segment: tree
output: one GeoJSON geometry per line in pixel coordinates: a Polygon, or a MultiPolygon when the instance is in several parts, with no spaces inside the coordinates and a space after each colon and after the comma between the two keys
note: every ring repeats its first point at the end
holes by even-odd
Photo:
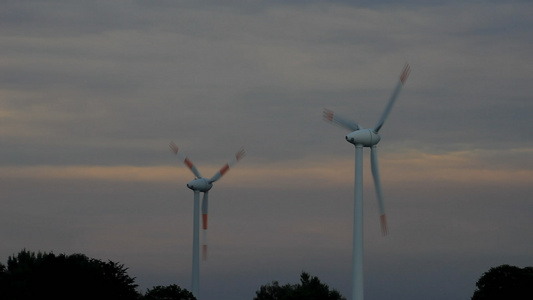
{"type": "Polygon", "coordinates": [[[300,278],[300,284],[290,285],[292,284],[287,284],[280,286],[278,282],[274,281],[270,284],[264,285],[257,291],[254,300],[346,300],[337,290],[330,290],[328,285],[323,283],[315,276],[310,276],[307,272],[302,272],[300,278]]]}
{"type": "Polygon", "coordinates": [[[192,293],[184,289],[182,289],[178,286],[173,284],[168,286],[155,286],[151,289],[147,289],[146,293],[144,295],[143,300],[196,300],[192,293]]]}
{"type": "Polygon", "coordinates": [[[82,254],[65,255],[65,254],[56,255],[52,253],[36,253],[24,250],[8,258],[7,267],[0,267],[0,287],[2,287],[0,298],[8,300],[22,299],[27,300],[48,298],[57,300],[68,299],[100,299],[133,300],[139,299],[140,295],[136,290],[137,286],[132,278],[127,275],[124,265],[110,261],[106,262],[89,258],[82,254]]]}
{"type": "Polygon", "coordinates": [[[492,268],[483,274],[476,283],[477,288],[471,298],[473,300],[494,300],[499,299],[526,300],[533,299],[533,267],[520,268],[515,266],[505,265],[492,268]]]}
{"type": "Polygon", "coordinates": [[[155,286],[142,295],[136,290],[135,278],[130,277],[127,273],[127,268],[122,264],[111,261],[106,262],[96,259],[89,258],[82,254],[65,255],[65,254],[56,255],[52,253],[32,252],[24,249],[16,255],[8,257],[7,266],[0,262],[0,300],[19,300],[50,299],[59,300],[68,299],[91,300],[102,299],[125,300],[196,300],[192,293],[176,285],[162,286],[155,286]]]}

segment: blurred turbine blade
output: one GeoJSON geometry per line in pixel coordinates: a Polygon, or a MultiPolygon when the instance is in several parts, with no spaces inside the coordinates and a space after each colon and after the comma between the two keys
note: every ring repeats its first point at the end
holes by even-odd
{"type": "Polygon", "coordinates": [[[202,252],[202,258],[205,262],[207,259],[207,238],[208,218],[208,192],[204,192],[204,195],[202,201],[202,227],[203,231],[202,252]]]}
{"type": "Polygon", "coordinates": [[[233,159],[227,163],[215,174],[213,176],[208,182],[212,183],[218,180],[234,165],[243,158],[245,154],[245,151],[242,147],[235,155],[233,159]]]}
{"type": "Polygon", "coordinates": [[[382,235],[385,236],[388,234],[388,228],[387,224],[386,215],[384,214],[380,216],[380,220],[382,232],[382,235]]]}
{"type": "Polygon", "coordinates": [[[351,131],[355,131],[361,128],[359,126],[356,122],[343,117],[326,108],[324,108],[323,113],[323,119],[328,122],[330,123],[349,130],[351,131]]]}
{"type": "Polygon", "coordinates": [[[409,75],[411,70],[409,64],[406,64],[400,76],[399,82],[394,90],[392,95],[385,109],[382,114],[381,118],[376,125],[374,129],[374,130],[377,134],[385,122],[398,96],[409,75]]]}
{"type": "Polygon", "coordinates": [[[169,146],[172,151],[176,155],[177,155],[182,162],[193,172],[196,177],[202,177],[198,170],[197,169],[194,165],[190,160],[188,160],[190,159],[180,152],[179,151],[178,147],[174,142],[170,142],[169,146]]]}
{"type": "Polygon", "coordinates": [[[374,181],[377,197],[380,217],[381,223],[381,230],[384,237],[388,232],[385,211],[384,204],[382,194],[378,162],[377,150],[376,146],[371,146],[371,169],[374,181]]]}

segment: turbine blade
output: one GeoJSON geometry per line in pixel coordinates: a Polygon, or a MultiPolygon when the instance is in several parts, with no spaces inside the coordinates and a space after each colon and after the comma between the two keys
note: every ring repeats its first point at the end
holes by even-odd
{"type": "Polygon", "coordinates": [[[208,213],[208,192],[204,192],[204,195],[202,201],[202,226],[203,232],[202,253],[202,258],[205,262],[207,259],[207,243],[208,213]]]}
{"type": "Polygon", "coordinates": [[[227,163],[215,174],[213,176],[208,182],[212,183],[218,180],[234,165],[243,158],[245,154],[245,150],[241,148],[235,155],[235,156],[232,160],[227,163]]]}
{"type": "Polygon", "coordinates": [[[411,70],[409,64],[406,64],[400,76],[399,82],[394,90],[392,95],[383,113],[382,114],[381,118],[376,125],[374,129],[374,130],[377,134],[385,122],[398,96],[409,75],[411,70]]]}
{"type": "Polygon", "coordinates": [[[349,130],[351,131],[355,131],[361,128],[359,126],[356,122],[343,117],[326,108],[324,108],[323,113],[323,119],[328,122],[330,123],[349,130]]]}
{"type": "Polygon", "coordinates": [[[202,177],[198,170],[197,169],[194,165],[189,159],[189,158],[185,156],[185,155],[178,151],[179,150],[177,145],[173,142],[170,142],[169,146],[172,151],[173,151],[175,155],[177,155],[182,162],[193,172],[196,177],[202,177]]]}
{"type": "Polygon", "coordinates": [[[384,214],[380,216],[380,220],[382,231],[382,235],[384,236],[388,234],[388,228],[387,224],[386,215],[384,214]]]}
{"type": "Polygon", "coordinates": [[[377,196],[380,218],[382,235],[385,236],[388,232],[385,211],[384,204],[382,194],[378,162],[377,149],[374,145],[371,149],[371,168],[375,186],[377,196]]]}

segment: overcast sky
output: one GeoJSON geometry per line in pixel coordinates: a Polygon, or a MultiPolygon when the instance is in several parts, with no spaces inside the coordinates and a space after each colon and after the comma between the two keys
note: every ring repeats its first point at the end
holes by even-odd
{"type": "Polygon", "coordinates": [[[142,290],[157,285],[175,284],[191,289],[193,193],[185,186],[194,176],[167,148],[173,140],[207,178],[213,175],[242,146],[248,155],[218,182],[210,193],[209,261],[200,263],[200,299],[252,299],[261,285],[274,281],[297,284],[301,271],[307,271],[351,299],[354,147],[343,139],[348,132],[321,120],[324,106],[372,128],[378,120],[406,62],[413,70],[380,134],[380,169],[390,234],[382,238],[367,148],[364,159],[365,243],[365,299],[469,299],[481,274],[494,266],[509,264],[521,267],[533,265],[533,100],[533,4],[526,1],[408,1],[404,4],[338,1],[175,1],[1,1],[0,5],[0,263],[21,249],[76,254],[124,263],[142,290]]]}

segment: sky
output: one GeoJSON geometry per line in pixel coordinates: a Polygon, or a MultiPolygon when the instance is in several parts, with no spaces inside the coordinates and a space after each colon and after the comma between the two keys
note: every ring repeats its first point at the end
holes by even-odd
{"type": "Polygon", "coordinates": [[[142,291],[153,286],[174,284],[191,289],[193,194],[185,185],[195,176],[169,150],[168,143],[173,140],[207,178],[211,176],[243,146],[248,154],[211,189],[209,211],[209,258],[200,266],[200,299],[252,299],[260,286],[271,282],[296,283],[304,270],[350,299],[353,213],[354,147],[343,139],[348,132],[322,121],[322,109],[328,108],[371,128],[377,123],[406,62],[413,70],[380,134],[379,160],[389,235],[381,237],[375,192],[370,171],[369,150],[364,152],[365,299],[468,299],[474,293],[476,280],[492,267],[507,264],[523,267],[533,265],[533,122],[533,63],[533,3],[527,1],[387,1],[377,4],[370,1],[201,1],[4,1],[0,2],[0,262],[23,249],[67,254],[82,253],[90,257],[123,263],[142,291]]]}

